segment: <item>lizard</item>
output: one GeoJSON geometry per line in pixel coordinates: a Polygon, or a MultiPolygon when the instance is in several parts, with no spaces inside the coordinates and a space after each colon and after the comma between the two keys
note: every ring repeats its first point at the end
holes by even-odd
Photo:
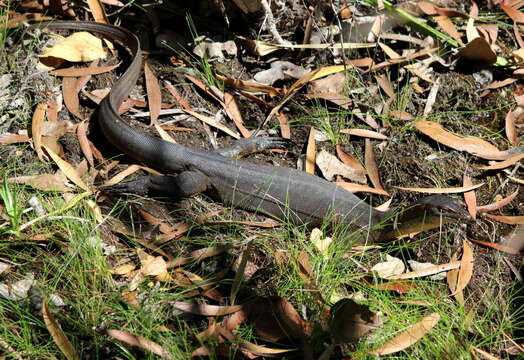
{"type": "MultiPolygon", "coordinates": [[[[121,27],[100,23],[75,21],[69,22],[45,23],[46,27],[52,30],[74,30],[89,31],[125,46],[131,54],[131,63],[114,85],[109,93],[99,104],[97,118],[101,132],[110,143],[126,155],[155,169],[170,174],[161,176],[151,175],[123,184],[115,185],[114,189],[139,193],[159,193],[174,197],[186,197],[202,192],[207,192],[215,199],[227,205],[262,213],[299,224],[317,226],[330,217],[349,225],[353,228],[365,230],[367,242],[390,240],[399,231],[391,224],[381,230],[381,226],[393,213],[378,211],[352,193],[320,177],[295,169],[284,167],[255,164],[232,156],[242,152],[252,152],[283,144],[280,138],[260,137],[244,139],[238,143],[236,148],[222,149],[209,152],[169,142],[134,128],[120,117],[117,110],[135,85],[141,72],[142,59],[139,40],[133,33],[121,27]]],[[[443,216],[450,221],[469,220],[469,216],[459,201],[443,195],[434,195],[423,199],[404,212],[400,212],[400,223],[408,224],[417,219],[416,226],[424,229],[439,226],[443,216]]]]}

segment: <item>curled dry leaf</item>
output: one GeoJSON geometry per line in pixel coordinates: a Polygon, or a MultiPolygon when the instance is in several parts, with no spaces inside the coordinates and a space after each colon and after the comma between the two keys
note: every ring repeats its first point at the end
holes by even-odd
{"type": "Polygon", "coordinates": [[[411,326],[406,330],[393,338],[374,351],[370,351],[369,353],[375,355],[385,355],[395,353],[405,349],[414,344],[430,331],[439,321],[440,317],[439,313],[432,313],[424,318],[419,322],[411,326]]]}
{"type": "Polygon", "coordinates": [[[357,181],[363,183],[366,181],[365,176],[362,176],[362,172],[353,168],[349,167],[336,158],[336,157],[325,150],[321,150],[316,156],[315,161],[317,166],[318,166],[326,180],[331,181],[335,175],[340,175],[344,177],[353,181],[357,181]]]}
{"type": "Polygon", "coordinates": [[[359,171],[360,175],[365,177],[365,170],[364,168],[359,161],[355,159],[352,155],[346,153],[342,148],[340,144],[336,144],[336,149],[337,155],[342,162],[349,167],[359,171]]]}
{"type": "Polygon", "coordinates": [[[283,298],[274,295],[273,297],[261,298],[250,304],[249,318],[253,323],[255,329],[258,335],[269,341],[277,341],[284,338],[295,339],[303,338],[311,333],[312,329],[310,324],[303,320],[298,312],[293,305],[283,298]]]}
{"type": "Polygon", "coordinates": [[[465,65],[466,63],[470,67],[477,65],[485,67],[492,65],[497,61],[497,55],[493,51],[490,46],[485,39],[481,37],[477,37],[471,41],[463,48],[456,54],[459,60],[459,65],[461,64],[465,65]]]}
{"type": "Polygon", "coordinates": [[[126,331],[114,329],[110,329],[106,331],[108,335],[115,339],[136,347],[149,351],[163,358],[168,358],[169,354],[162,346],[157,343],[140,336],[132,334],[126,331]]]}
{"type": "Polygon", "coordinates": [[[118,183],[124,179],[128,176],[139,170],[142,167],[138,165],[133,164],[135,165],[130,165],[129,167],[122,171],[117,174],[103,184],[103,186],[108,186],[113,185],[118,183]]]}
{"type": "Polygon", "coordinates": [[[167,266],[165,260],[160,256],[158,256],[143,264],[142,268],[141,269],[142,274],[146,276],[156,276],[163,275],[167,273],[167,266]]]}
{"type": "Polygon", "coordinates": [[[460,304],[464,304],[464,300],[462,291],[457,291],[457,285],[460,262],[458,259],[458,253],[454,253],[451,258],[451,262],[449,263],[457,263],[458,265],[457,267],[452,269],[448,272],[446,277],[448,286],[449,289],[451,294],[453,294],[456,299],[460,304]]]}
{"type": "Polygon", "coordinates": [[[80,113],[80,104],[78,94],[80,90],[79,81],[77,78],[69,77],[64,77],[62,81],[62,90],[64,101],[64,103],[71,114],[75,115],[78,119],[83,120],[83,116],[80,113]]]}
{"type": "Polygon", "coordinates": [[[382,319],[375,313],[371,311],[367,305],[360,304],[351,299],[346,298],[338,301],[337,303],[333,305],[331,312],[331,319],[329,327],[330,334],[335,343],[339,344],[353,342],[364,336],[365,334],[382,326],[382,319]]]}

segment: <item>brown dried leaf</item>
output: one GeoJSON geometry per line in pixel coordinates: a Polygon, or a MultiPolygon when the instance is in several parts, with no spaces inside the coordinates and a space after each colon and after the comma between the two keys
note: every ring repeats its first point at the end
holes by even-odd
{"type": "Polygon", "coordinates": [[[181,311],[204,316],[221,316],[230,314],[242,310],[245,305],[224,306],[214,305],[200,303],[178,302],[173,302],[173,306],[177,309],[181,311]]]}
{"type": "Polygon", "coordinates": [[[147,61],[144,61],[144,71],[146,86],[147,94],[151,120],[150,125],[156,124],[158,118],[161,107],[162,102],[161,97],[161,92],[158,80],[157,79],[147,61]]]}
{"type": "Polygon", "coordinates": [[[304,338],[306,334],[310,334],[311,330],[311,326],[304,320],[301,317],[292,304],[283,298],[274,295],[273,297],[261,298],[253,302],[249,307],[249,319],[252,321],[257,334],[267,341],[275,342],[283,338],[296,339],[304,338]]]}
{"type": "Polygon", "coordinates": [[[287,115],[282,112],[278,112],[277,117],[280,125],[281,133],[282,138],[289,139],[291,138],[291,134],[287,115]]]}
{"type": "Polygon", "coordinates": [[[130,333],[126,331],[114,329],[110,329],[106,331],[108,335],[117,340],[121,341],[130,345],[138,347],[145,350],[153,353],[163,358],[169,358],[169,354],[162,346],[157,343],[139,336],[130,333]]]}
{"type": "Polygon", "coordinates": [[[232,119],[238,129],[242,135],[246,138],[250,137],[252,132],[245,128],[244,124],[244,120],[241,112],[237,102],[234,96],[227,92],[224,92],[224,108],[230,119],[232,119]]]}
{"type": "Polygon", "coordinates": [[[120,275],[126,275],[135,270],[136,266],[133,264],[125,264],[114,268],[109,270],[109,271],[111,274],[120,275]]]}
{"type": "Polygon", "coordinates": [[[81,178],[78,173],[76,169],[72,165],[61,158],[54,152],[51,149],[44,145],[44,148],[63,173],[67,176],[68,179],[81,188],[86,191],[89,191],[89,188],[81,178]]]}
{"type": "Polygon", "coordinates": [[[115,65],[103,66],[99,66],[101,67],[95,66],[93,67],[91,66],[83,68],[71,67],[62,69],[58,69],[50,71],[49,73],[54,76],[75,77],[79,77],[89,75],[95,75],[100,74],[111,71],[118,67],[121,64],[119,63],[115,65]]]}
{"type": "Polygon", "coordinates": [[[364,129],[343,129],[339,132],[349,134],[355,136],[364,137],[381,140],[386,140],[389,138],[388,137],[382,134],[375,131],[364,129]]]}
{"type": "Polygon", "coordinates": [[[436,15],[437,13],[435,9],[435,5],[431,2],[427,1],[421,1],[417,3],[417,6],[427,15],[436,15]]]}
{"type": "Polygon", "coordinates": [[[300,88],[310,81],[314,80],[321,77],[316,75],[320,74],[324,76],[329,75],[329,71],[325,68],[321,68],[310,72],[305,75],[292,84],[287,90],[284,96],[280,101],[271,111],[264,121],[262,126],[272,119],[273,116],[277,114],[280,110],[293,96],[300,88]]]}
{"type": "Polygon", "coordinates": [[[203,91],[223,106],[223,101],[222,97],[217,94],[211,87],[204,83],[200,80],[190,75],[186,75],[185,77],[203,91]]]}
{"type": "Polygon", "coordinates": [[[510,6],[504,5],[504,3],[500,3],[499,5],[502,10],[516,23],[519,23],[523,24],[524,22],[524,13],[510,6]]]}
{"type": "Polygon", "coordinates": [[[93,155],[89,141],[87,137],[87,127],[88,125],[86,121],[83,121],[78,124],[77,129],[77,136],[80,146],[81,149],[86,159],[92,168],[93,166],[94,168],[94,162],[93,155]]]}
{"type": "Polygon", "coordinates": [[[62,81],[62,90],[64,103],[69,112],[81,120],[84,120],[82,115],[80,113],[79,94],[80,88],[78,85],[78,79],[73,77],[64,77],[62,81]]]}
{"type": "Polygon", "coordinates": [[[517,189],[517,190],[508,196],[494,203],[481,206],[477,206],[477,211],[480,212],[488,212],[497,210],[508,204],[518,195],[519,191],[519,189],[517,189]]]}
{"type": "Polygon", "coordinates": [[[0,144],[10,144],[22,142],[29,142],[30,140],[28,135],[26,134],[22,134],[2,133],[4,134],[0,134],[0,144]]]}
{"type": "Polygon", "coordinates": [[[177,143],[175,139],[171,137],[171,135],[166,131],[155,121],[153,124],[155,128],[159,134],[162,139],[168,142],[174,143],[175,144],[177,143]]]}
{"type": "Polygon", "coordinates": [[[42,149],[42,129],[44,121],[46,111],[47,107],[47,103],[39,103],[36,108],[32,118],[32,123],[31,128],[33,144],[38,157],[40,161],[44,161],[44,155],[42,149]]]}
{"type": "Polygon", "coordinates": [[[342,148],[341,145],[337,144],[336,149],[337,155],[344,164],[354,169],[360,171],[365,177],[365,170],[361,163],[351,155],[346,153],[342,148]]]}
{"type": "Polygon", "coordinates": [[[406,187],[392,186],[395,188],[406,191],[420,192],[424,193],[439,194],[460,193],[474,190],[484,185],[484,183],[480,183],[475,185],[459,187],[439,188],[426,188],[410,187],[406,187]]]}
{"type": "Polygon", "coordinates": [[[337,185],[341,187],[350,192],[355,193],[361,192],[372,193],[389,197],[390,195],[388,192],[383,189],[372,188],[366,185],[337,181],[336,184],[337,185]]]}
{"type": "Polygon", "coordinates": [[[461,63],[468,64],[469,68],[470,67],[476,64],[483,66],[490,66],[494,64],[497,60],[497,55],[493,51],[490,46],[485,39],[481,37],[477,37],[471,41],[463,48],[456,55],[461,63]]]}
{"type": "Polygon", "coordinates": [[[482,359],[489,360],[501,360],[500,358],[496,357],[485,351],[472,345],[470,345],[470,350],[476,359],[478,357],[474,355],[476,354],[482,358],[482,359]]]}
{"type": "MultiPolygon", "coordinates": [[[[447,146],[459,151],[465,151],[471,154],[482,158],[493,159],[493,154],[505,153],[500,151],[493,145],[481,139],[472,137],[461,137],[453,134],[445,130],[441,124],[429,121],[418,121],[413,124],[417,129],[434,140],[447,146]]],[[[507,155],[505,158],[509,157],[511,155],[507,155]]]]}
{"type": "Polygon", "coordinates": [[[308,143],[306,151],[306,155],[305,170],[307,173],[314,174],[315,172],[315,166],[316,160],[315,162],[316,154],[316,146],[315,135],[316,131],[314,127],[311,127],[308,139],[308,143]]]}
{"type": "MultiPolygon", "coordinates": [[[[468,191],[463,193],[463,194],[468,211],[472,218],[474,219],[476,218],[477,204],[476,195],[474,190],[472,191],[468,191]]],[[[472,186],[473,184],[471,178],[465,174],[464,173],[463,180],[463,186],[465,187],[472,186]]]]}
{"type": "Polygon", "coordinates": [[[461,41],[462,33],[458,32],[455,26],[451,20],[446,16],[442,15],[440,15],[433,18],[441,29],[446,33],[449,35],[459,43],[459,45],[463,45],[462,40],[461,41]]]}
{"type": "Polygon", "coordinates": [[[372,143],[370,139],[366,138],[365,141],[365,167],[367,170],[368,175],[374,187],[381,190],[385,190],[384,189],[381,183],[378,167],[376,163],[375,156],[373,149],[372,143]]]}
{"type": "Polygon", "coordinates": [[[463,240],[463,252],[462,257],[460,263],[461,263],[460,268],[458,273],[458,277],[455,292],[451,294],[455,296],[455,293],[462,292],[465,288],[471,279],[473,273],[474,259],[472,250],[467,240],[463,240]]]}
{"type": "Polygon", "coordinates": [[[44,174],[29,176],[22,176],[10,178],[7,180],[11,183],[21,184],[25,184],[33,187],[40,190],[47,191],[57,191],[68,192],[72,190],[70,187],[66,186],[67,178],[62,171],[58,170],[55,174],[44,174]]]}
{"type": "Polygon", "coordinates": [[[385,355],[395,353],[405,349],[414,344],[431,330],[436,325],[440,318],[439,313],[432,313],[424,318],[419,322],[411,326],[406,330],[393,338],[374,351],[370,351],[369,353],[375,355],[385,355]]]}
{"type": "Polygon", "coordinates": [[[223,131],[231,136],[236,139],[239,139],[240,137],[237,133],[231,130],[214,119],[190,110],[185,109],[186,112],[200,120],[209,125],[217,128],[223,131]]]}
{"type": "Polygon", "coordinates": [[[218,80],[223,82],[227,86],[234,89],[241,90],[248,92],[258,93],[261,92],[266,94],[271,97],[275,97],[281,95],[282,90],[269,86],[253,82],[230,78],[217,74],[216,76],[218,80]]]}
{"type": "Polygon", "coordinates": [[[429,276],[434,275],[446,271],[457,269],[460,267],[461,263],[457,261],[453,261],[449,263],[436,265],[413,271],[397,275],[393,275],[388,277],[388,279],[395,280],[411,279],[414,278],[429,276]]]}
{"type": "Polygon", "coordinates": [[[100,0],[87,0],[87,3],[90,9],[95,21],[100,23],[109,24],[104,8],[100,0]]]}
{"type": "Polygon", "coordinates": [[[340,344],[353,342],[362,337],[370,331],[382,327],[382,321],[378,314],[371,311],[367,305],[360,304],[351,299],[346,299],[339,300],[339,301],[331,307],[331,319],[329,327],[329,330],[335,343],[340,344]]]}
{"type": "Polygon", "coordinates": [[[143,167],[135,164],[130,166],[124,170],[115,175],[110,179],[103,184],[103,186],[110,186],[118,183],[124,179],[128,176],[141,169],[143,169],[143,167]]]}
{"type": "Polygon", "coordinates": [[[505,118],[505,132],[507,137],[509,141],[512,145],[517,145],[518,140],[517,137],[517,131],[515,123],[515,114],[512,109],[512,110],[508,111],[505,118]]]}
{"type": "Polygon", "coordinates": [[[524,216],[508,216],[498,215],[486,214],[484,215],[488,217],[499,222],[500,222],[512,225],[520,225],[524,224],[524,216]]]}
{"type": "Polygon", "coordinates": [[[497,170],[505,168],[510,166],[523,159],[524,159],[524,153],[513,155],[512,155],[505,160],[491,164],[491,165],[481,166],[478,168],[485,170],[497,170]]]}
{"type": "Polygon", "coordinates": [[[68,360],[73,360],[80,359],[77,353],[72,344],[66,336],[57,320],[51,314],[48,309],[47,300],[43,299],[41,304],[42,306],[42,315],[47,329],[51,335],[55,343],[59,348],[64,355],[68,360]]]}
{"type": "Polygon", "coordinates": [[[366,178],[364,174],[360,171],[353,168],[349,167],[343,163],[334,156],[325,150],[321,150],[316,156],[315,162],[318,167],[321,171],[323,175],[326,180],[331,181],[335,175],[340,175],[344,177],[353,181],[357,181],[362,183],[366,183],[366,178]]]}
{"type": "Polygon", "coordinates": [[[389,98],[395,98],[396,96],[395,89],[394,91],[393,85],[388,77],[384,74],[376,76],[376,80],[378,84],[386,94],[389,98]]]}

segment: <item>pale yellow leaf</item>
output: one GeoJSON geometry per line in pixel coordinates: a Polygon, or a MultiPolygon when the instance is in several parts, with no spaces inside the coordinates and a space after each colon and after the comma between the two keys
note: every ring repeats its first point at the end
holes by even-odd
{"type": "Polygon", "coordinates": [[[89,191],[89,188],[81,178],[78,173],[76,169],[72,165],[61,158],[54,152],[49,148],[43,145],[43,147],[58,166],[62,172],[66,175],[68,179],[81,188],[86,191],[89,191]]]}
{"type": "Polygon", "coordinates": [[[59,348],[64,355],[68,360],[73,360],[80,359],[77,353],[72,344],[69,340],[56,319],[52,315],[49,311],[48,308],[46,299],[42,299],[42,315],[47,329],[51,335],[55,343],[59,348]]]}
{"type": "Polygon", "coordinates": [[[385,355],[395,353],[403,350],[414,344],[431,330],[436,325],[440,318],[439,313],[432,313],[424,318],[419,322],[411,326],[406,330],[393,338],[384,344],[378,349],[369,352],[370,354],[377,355],[385,355]]]}
{"type": "Polygon", "coordinates": [[[98,59],[103,59],[106,57],[106,53],[103,48],[102,44],[102,40],[87,32],[76,32],[63,40],[52,47],[45,50],[43,52],[39,57],[42,62],[46,65],[45,58],[52,57],[66,60],[70,62],[86,62],[98,59]]]}

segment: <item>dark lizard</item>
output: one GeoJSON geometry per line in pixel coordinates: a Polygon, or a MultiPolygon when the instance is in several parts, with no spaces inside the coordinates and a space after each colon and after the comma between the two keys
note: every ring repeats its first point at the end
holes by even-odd
{"type": "MultiPolygon", "coordinates": [[[[135,129],[121,119],[116,111],[134,86],[140,74],[142,61],[139,40],[134,34],[120,27],[91,22],[62,22],[45,24],[49,29],[90,31],[126,46],[132,54],[132,62],[100,104],[98,111],[98,120],[101,131],[107,140],[125,154],[156,169],[169,173],[177,173],[177,176],[149,176],[117,187],[143,193],[154,192],[176,197],[186,197],[206,190],[216,199],[228,205],[248,210],[260,212],[295,223],[317,226],[330,217],[367,231],[369,241],[383,241],[394,236],[391,226],[385,230],[377,230],[390,214],[378,211],[352,193],[316,176],[290,168],[260,165],[229,157],[227,149],[208,152],[168,142],[135,129]]],[[[429,220],[432,215],[440,223],[442,211],[444,215],[454,219],[468,219],[468,215],[459,202],[451,198],[439,195],[426,198],[412,207],[403,218],[410,220],[423,217],[429,220]]],[[[245,139],[239,148],[244,149],[254,146],[257,150],[280,145],[279,141],[271,138],[257,138],[253,140],[245,139]]],[[[233,155],[239,151],[230,151],[233,155]]],[[[439,226],[433,223],[431,227],[439,226]]]]}

